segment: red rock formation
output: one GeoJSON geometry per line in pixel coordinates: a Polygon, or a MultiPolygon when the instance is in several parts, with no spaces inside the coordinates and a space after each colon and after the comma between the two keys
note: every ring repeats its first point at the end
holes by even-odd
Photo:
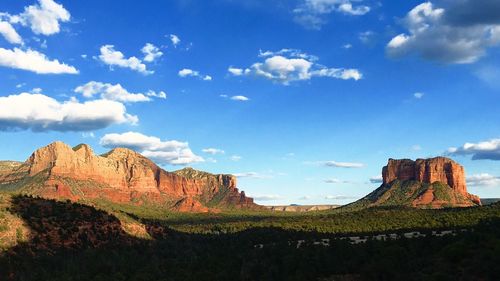
{"type": "MultiPolygon", "coordinates": [[[[436,158],[424,159],[418,159],[415,161],[408,159],[394,160],[396,159],[389,159],[387,166],[383,167],[382,173],[384,185],[388,184],[395,180],[405,181],[410,180],[425,183],[429,183],[440,182],[446,184],[456,192],[471,200],[476,204],[480,204],[480,198],[467,192],[465,174],[463,166],[448,158],[442,157],[434,157],[436,158]]],[[[428,193],[424,201],[428,201],[429,195],[428,193]]]]}
{"type": "MultiPolygon", "coordinates": [[[[217,205],[241,207],[256,207],[252,199],[245,196],[244,192],[240,193],[236,187],[236,178],[231,175],[214,175],[189,169],[184,169],[177,172],[168,172],[160,168],[150,160],[136,152],[125,148],[116,148],[101,156],[95,155],[88,145],[82,144],[73,148],[61,142],[55,142],[35,151],[23,165],[28,177],[34,177],[46,173],[47,177],[44,183],[45,188],[40,190],[39,194],[51,197],[62,197],[74,200],[80,198],[103,198],[120,203],[135,202],[140,205],[143,200],[159,203],[174,202],[173,206],[182,211],[207,211],[202,202],[198,202],[199,198],[208,203],[218,195],[217,205]],[[185,173],[197,173],[197,177],[191,177],[185,173]],[[218,194],[223,190],[224,196],[218,194]]],[[[12,181],[17,179],[4,173],[4,178],[12,181]]]]}

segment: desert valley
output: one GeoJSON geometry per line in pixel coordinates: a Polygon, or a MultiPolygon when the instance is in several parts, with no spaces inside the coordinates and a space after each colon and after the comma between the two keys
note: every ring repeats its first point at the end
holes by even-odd
{"type": "MultiPolygon", "coordinates": [[[[165,171],[141,154],[127,148],[117,148],[97,156],[88,145],[82,144],[73,147],[61,142],[54,142],[33,152],[25,162],[2,161],[0,172],[0,243],[2,249],[0,274],[9,280],[59,280],[96,278],[106,280],[157,280],[166,276],[188,280],[233,280],[234,276],[246,280],[303,280],[313,278],[320,280],[354,280],[407,278],[409,271],[416,280],[432,278],[437,274],[454,278],[489,278],[497,274],[489,269],[478,273],[474,267],[490,249],[488,245],[497,241],[500,228],[500,205],[495,203],[482,206],[480,198],[467,192],[464,167],[445,157],[411,160],[389,160],[382,170],[383,181],[380,187],[364,197],[348,205],[332,207],[310,206],[268,207],[259,205],[237,188],[236,176],[228,175],[215,175],[187,168],[172,172],[165,171]],[[393,251],[410,254],[412,258],[396,261],[401,268],[395,269],[393,251]],[[378,257],[369,265],[355,256],[370,254],[378,257]],[[463,260],[469,263],[462,272],[448,272],[463,260]],[[471,243],[474,239],[483,239],[480,244],[471,243]],[[137,273],[137,267],[149,269],[137,273]]],[[[485,262],[494,268],[493,260],[485,262]]]]}
{"type": "Polygon", "coordinates": [[[0,281],[428,281],[498,281],[500,274],[500,0],[272,0],[144,1],[122,0],[0,0],[0,281]]]}

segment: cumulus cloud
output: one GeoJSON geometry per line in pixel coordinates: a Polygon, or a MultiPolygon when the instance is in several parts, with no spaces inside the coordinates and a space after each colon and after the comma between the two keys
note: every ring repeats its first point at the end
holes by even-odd
{"type": "Polygon", "coordinates": [[[81,103],[74,99],[64,102],[60,102],[51,97],[38,93],[23,93],[16,95],[12,95],[5,97],[0,97],[0,130],[31,130],[36,132],[45,131],[91,131],[104,128],[114,124],[126,123],[133,124],[138,123],[138,117],[127,113],[124,105],[116,101],[104,100],[94,100],[81,103]]]}
{"type": "Polygon", "coordinates": [[[23,41],[21,37],[9,22],[3,21],[0,20],[0,35],[2,35],[9,43],[16,44],[21,44],[24,42],[23,41]]]}
{"type": "Polygon", "coordinates": [[[159,138],[153,136],[149,136],[136,132],[127,132],[122,134],[114,133],[104,135],[100,140],[100,145],[107,148],[126,147],[134,150],[160,164],[181,165],[191,164],[205,161],[202,157],[195,155],[189,147],[189,143],[173,140],[163,141],[159,138]]]}
{"type": "Polygon", "coordinates": [[[161,57],[163,54],[158,47],[150,43],[146,43],[144,47],[141,50],[141,51],[144,55],[144,59],[143,60],[147,62],[152,62],[161,57]]]}
{"type": "Polygon", "coordinates": [[[181,42],[180,38],[176,35],[174,34],[170,34],[169,37],[173,45],[176,46],[181,42]]]}
{"type": "Polygon", "coordinates": [[[262,62],[258,62],[245,69],[232,67],[228,68],[229,73],[235,76],[247,75],[251,75],[263,78],[286,85],[293,81],[300,81],[309,80],[314,77],[326,77],[346,80],[350,79],[357,80],[363,79],[360,71],[356,69],[334,68],[328,68],[317,63],[318,58],[293,49],[283,49],[276,52],[266,51],[268,52],[260,52],[259,57],[263,57],[266,59],[262,62]]]}
{"type": "Polygon", "coordinates": [[[162,91],[157,92],[150,90],[147,93],[146,91],[146,96],[150,97],[154,97],[162,99],[166,99],[167,97],[167,96],[166,92],[162,91]]]}
{"type": "Polygon", "coordinates": [[[202,152],[213,155],[220,154],[224,154],[225,152],[224,150],[216,148],[206,148],[201,150],[204,151],[202,152]]]}
{"type": "Polygon", "coordinates": [[[491,175],[487,173],[480,173],[482,174],[477,174],[467,177],[467,184],[473,186],[500,186],[500,177],[491,175]]]}
{"type": "Polygon", "coordinates": [[[236,68],[231,66],[228,68],[228,72],[231,74],[235,76],[240,76],[244,74],[244,70],[240,68],[236,68]]]}
{"type": "Polygon", "coordinates": [[[367,14],[371,9],[369,6],[360,4],[352,4],[363,0],[302,0],[298,6],[293,11],[295,21],[307,28],[319,30],[323,25],[327,23],[327,17],[333,13],[338,13],[350,16],[361,16],[367,14]]]}
{"type": "Polygon", "coordinates": [[[126,58],[122,52],[115,50],[113,45],[105,45],[100,48],[100,53],[99,58],[102,62],[111,67],[115,66],[124,68],[128,68],[146,75],[155,73],[153,71],[147,70],[146,66],[141,60],[136,57],[132,56],[133,57],[126,58]]]}
{"type": "Polygon", "coordinates": [[[43,54],[31,49],[23,50],[16,48],[12,50],[8,49],[0,48],[0,66],[30,71],[39,74],[77,74],[78,70],[74,67],[60,62],[57,60],[51,60],[43,54]]]}
{"type": "Polygon", "coordinates": [[[61,5],[52,0],[38,0],[38,4],[32,5],[25,8],[24,12],[18,15],[9,16],[11,23],[18,23],[24,26],[29,26],[35,34],[52,35],[60,32],[60,22],[68,22],[71,16],[69,12],[61,5]]]}
{"type": "Polygon", "coordinates": [[[201,79],[205,81],[211,81],[212,79],[213,78],[209,75],[203,75],[198,71],[197,71],[190,69],[184,68],[178,72],[178,76],[183,77],[181,78],[190,77],[196,77],[201,79]]]}
{"type": "Polygon", "coordinates": [[[162,91],[158,93],[150,90],[146,94],[140,93],[131,93],[129,92],[119,84],[102,83],[102,82],[91,81],[83,85],[77,87],[74,91],[81,94],[87,98],[91,98],[95,96],[95,95],[99,95],[102,99],[111,100],[128,103],[131,102],[140,102],[151,101],[151,97],[166,98],[166,94],[162,91]]]}
{"type": "Polygon", "coordinates": [[[491,139],[491,140],[475,143],[466,143],[460,147],[450,147],[445,154],[450,155],[472,155],[472,160],[481,160],[485,159],[494,160],[500,160],[500,139],[491,139]]]}
{"type": "Polygon", "coordinates": [[[499,5],[497,0],[463,0],[450,2],[446,8],[436,7],[432,2],[425,2],[413,8],[402,21],[408,31],[395,36],[387,45],[386,50],[389,57],[400,57],[412,54],[420,56],[425,59],[448,63],[462,64],[475,62],[485,55],[488,48],[500,45],[500,15],[498,11],[499,5]]]}

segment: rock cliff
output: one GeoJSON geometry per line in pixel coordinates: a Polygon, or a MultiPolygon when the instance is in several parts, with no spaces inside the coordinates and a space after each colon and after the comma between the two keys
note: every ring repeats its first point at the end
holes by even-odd
{"type": "Polygon", "coordinates": [[[388,184],[397,179],[401,181],[412,180],[427,183],[441,182],[446,184],[456,191],[466,196],[467,193],[464,168],[453,160],[443,157],[434,157],[436,158],[424,159],[418,159],[415,161],[408,159],[397,160],[393,159],[389,159],[387,166],[384,166],[382,170],[383,180],[383,184],[388,184]]]}
{"type": "Polygon", "coordinates": [[[244,192],[239,192],[236,186],[236,178],[231,175],[215,175],[188,168],[175,172],[168,172],[162,169],[153,162],[135,151],[124,148],[116,148],[103,155],[96,155],[88,145],[82,144],[72,148],[61,142],[55,142],[37,150],[21,165],[14,165],[11,171],[1,171],[0,176],[0,188],[21,189],[28,192],[47,197],[62,197],[74,200],[81,199],[104,199],[119,203],[129,203],[140,204],[153,203],[167,206],[172,209],[183,211],[203,212],[217,209],[221,207],[248,208],[256,207],[252,199],[245,196],[244,192]]]}
{"type": "Polygon", "coordinates": [[[468,193],[466,185],[465,172],[462,166],[449,158],[441,157],[426,159],[418,159],[415,161],[408,159],[389,159],[387,165],[383,167],[382,172],[383,182],[381,186],[374,191],[363,198],[349,205],[348,208],[362,208],[376,206],[404,206],[424,208],[465,207],[481,205],[479,197],[468,193]]]}

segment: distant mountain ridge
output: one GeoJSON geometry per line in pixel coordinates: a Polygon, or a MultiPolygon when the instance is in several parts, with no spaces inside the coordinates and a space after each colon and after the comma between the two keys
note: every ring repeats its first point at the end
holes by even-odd
{"type": "Polygon", "coordinates": [[[236,177],[222,174],[216,175],[187,168],[174,172],[165,171],[149,159],[134,151],[126,148],[116,148],[102,155],[95,155],[90,146],[83,144],[73,147],[61,142],[55,142],[37,150],[23,163],[8,161],[0,165],[0,190],[10,190],[52,198],[67,198],[72,200],[85,199],[102,199],[117,203],[129,203],[138,205],[147,204],[157,204],[173,210],[188,212],[200,212],[215,211],[221,208],[258,208],[253,199],[248,197],[236,187],[236,177]]]}
{"type": "Polygon", "coordinates": [[[359,200],[345,206],[344,208],[359,209],[370,207],[383,206],[402,206],[420,208],[425,208],[466,207],[482,205],[479,197],[468,193],[467,191],[464,168],[453,160],[445,157],[436,157],[427,159],[418,159],[414,161],[409,159],[389,159],[387,165],[382,168],[383,182],[381,186],[366,196],[359,200]]]}

